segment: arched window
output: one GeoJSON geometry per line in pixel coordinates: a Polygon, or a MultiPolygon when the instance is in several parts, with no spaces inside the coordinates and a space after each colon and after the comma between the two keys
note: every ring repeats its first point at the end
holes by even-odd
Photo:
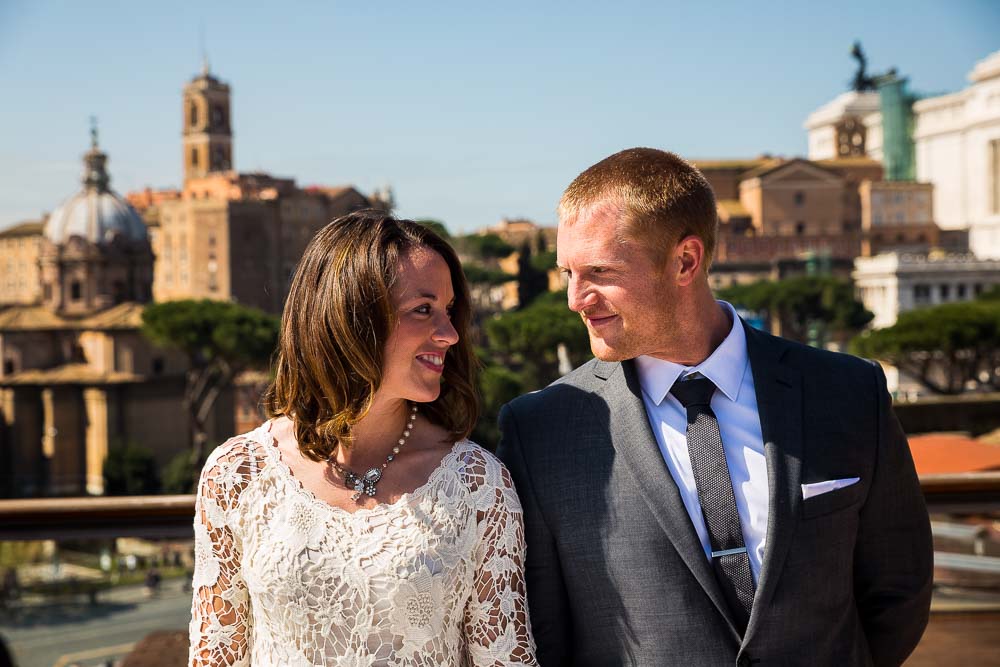
{"type": "Polygon", "coordinates": [[[199,119],[198,107],[197,102],[191,101],[189,108],[189,127],[195,127],[198,125],[199,119]]]}

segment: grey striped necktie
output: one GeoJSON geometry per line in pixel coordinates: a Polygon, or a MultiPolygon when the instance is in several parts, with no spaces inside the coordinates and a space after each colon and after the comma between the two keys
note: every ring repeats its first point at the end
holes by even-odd
{"type": "Polygon", "coordinates": [[[754,585],[729,471],[723,447],[717,418],[709,405],[716,388],[712,380],[701,378],[676,381],[670,391],[687,410],[687,444],[699,500],[709,535],[713,570],[741,631],[745,632],[754,597],[754,585]]]}

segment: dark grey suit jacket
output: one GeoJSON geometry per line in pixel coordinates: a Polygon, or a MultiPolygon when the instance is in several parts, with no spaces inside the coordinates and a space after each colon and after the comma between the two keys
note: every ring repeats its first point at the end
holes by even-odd
{"type": "Polygon", "coordinates": [[[904,434],[894,416],[881,368],[863,360],[792,343],[745,326],[768,467],[769,519],[764,558],[746,636],[739,634],[649,425],[634,364],[591,361],[542,391],[520,397],[502,408],[500,456],[511,471],[523,506],[527,541],[526,571],[529,608],[541,666],[761,665],[899,665],[913,649],[926,626],[932,585],[932,547],[927,513],[904,434]],[[857,484],[804,500],[800,484],[860,476],[857,484]]]}

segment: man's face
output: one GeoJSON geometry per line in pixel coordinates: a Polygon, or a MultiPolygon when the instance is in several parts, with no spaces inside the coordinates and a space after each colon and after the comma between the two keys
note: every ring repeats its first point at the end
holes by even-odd
{"type": "Polygon", "coordinates": [[[663,262],[664,268],[657,266],[652,254],[638,242],[624,239],[621,232],[621,216],[617,205],[602,203],[584,210],[573,219],[560,221],[556,248],[558,265],[568,276],[568,307],[580,314],[587,326],[593,355],[604,361],[619,361],[645,354],[655,355],[665,348],[674,327],[675,296],[677,288],[670,279],[670,262],[663,262]]]}

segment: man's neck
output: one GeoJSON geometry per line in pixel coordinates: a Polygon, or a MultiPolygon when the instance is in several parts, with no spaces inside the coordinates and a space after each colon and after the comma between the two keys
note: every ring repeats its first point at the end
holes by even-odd
{"type": "Polygon", "coordinates": [[[686,366],[694,366],[703,362],[719,347],[729,334],[733,325],[733,319],[729,309],[716,301],[710,292],[706,292],[708,298],[702,300],[689,309],[687,315],[681,314],[677,335],[669,347],[663,351],[650,353],[648,356],[669,361],[686,366]]]}

